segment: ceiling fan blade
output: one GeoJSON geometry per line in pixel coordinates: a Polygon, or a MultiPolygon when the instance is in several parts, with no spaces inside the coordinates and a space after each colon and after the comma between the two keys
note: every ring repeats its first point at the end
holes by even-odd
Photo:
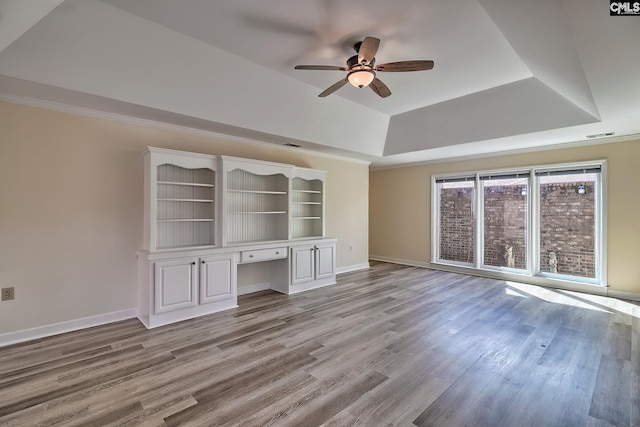
{"type": "Polygon", "coordinates": [[[403,61],[380,64],[375,67],[375,71],[388,72],[405,72],[414,71],[431,70],[434,66],[434,61],[430,60],[412,60],[408,61],[403,61]]]}
{"type": "Polygon", "coordinates": [[[300,70],[333,70],[346,71],[349,70],[345,67],[336,66],[322,65],[298,65],[294,68],[300,70]]]}
{"type": "Polygon", "coordinates": [[[318,95],[320,97],[325,97],[336,91],[345,85],[348,81],[346,77],[342,80],[341,80],[330,87],[318,95]]]}
{"type": "Polygon", "coordinates": [[[390,90],[381,80],[376,77],[375,77],[373,81],[370,83],[369,87],[378,95],[383,98],[385,98],[391,95],[391,91],[390,90]]]}
{"type": "Polygon", "coordinates": [[[378,49],[380,43],[379,39],[372,37],[365,37],[358,50],[358,61],[361,65],[363,63],[368,64],[372,62],[378,49]]]}

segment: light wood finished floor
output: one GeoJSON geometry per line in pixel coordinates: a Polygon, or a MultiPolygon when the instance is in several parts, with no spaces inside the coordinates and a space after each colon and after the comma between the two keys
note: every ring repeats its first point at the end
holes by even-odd
{"type": "Polygon", "coordinates": [[[135,319],[8,347],[0,348],[0,426],[66,425],[89,426],[177,425],[400,426],[640,426],[640,307],[628,302],[385,263],[373,263],[370,270],[340,275],[338,285],[291,296],[267,291],[241,297],[238,309],[148,331],[135,319]]]}

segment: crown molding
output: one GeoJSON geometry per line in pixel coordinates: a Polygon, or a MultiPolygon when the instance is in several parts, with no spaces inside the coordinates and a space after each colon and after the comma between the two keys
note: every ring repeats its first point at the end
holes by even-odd
{"type": "Polygon", "coordinates": [[[484,158],[497,157],[546,151],[601,145],[612,143],[623,142],[633,140],[640,140],[640,132],[634,134],[630,134],[597,139],[582,140],[535,147],[531,147],[494,152],[461,156],[436,159],[416,162],[379,166],[371,166],[369,170],[379,170],[392,169],[421,166],[426,165],[447,163],[479,159],[484,158]]]}
{"type": "Polygon", "coordinates": [[[326,158],[364,165],[370,165],[371,161],[346,156],[333,153],[322,152],[300,147],[292,147],[265,142],[260,140],[190,127],[127,115],[104,111],[52,101],[0,92],[0,101],[10,103],[49,110],[65,113],[101,119],[135,125],[142,126],[217,139],[228,142],[234,142],[276,150],[299,153],[306,155],[326,158]]]}

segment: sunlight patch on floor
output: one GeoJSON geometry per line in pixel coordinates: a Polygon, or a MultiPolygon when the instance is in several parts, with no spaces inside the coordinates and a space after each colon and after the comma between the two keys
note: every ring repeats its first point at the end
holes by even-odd
{"type": "Polygon", "coordinates": [[[603,312],[610,313],[614,310],[622,311],[618,305],[626,305],[628,311],[624,312],[630,314],[633,306],[634,305],[617,300],[600,296],[560,290],[546,288],[514,282],[506,281],[506,291],[507,295],[513,295],[521,297],[535,297],[549,302],[603,312]]]}
{"type": "MultiPolygon", "coordinates": [[[[515,289],[508,287],[505,290],[506,294],[511,296],[515,296],[519,297],[526,298],[528,297],[527,293],[519,291],[518,291],[515,289]]],[[[510,283],[509,281],[508,284],[510,283]]]]}

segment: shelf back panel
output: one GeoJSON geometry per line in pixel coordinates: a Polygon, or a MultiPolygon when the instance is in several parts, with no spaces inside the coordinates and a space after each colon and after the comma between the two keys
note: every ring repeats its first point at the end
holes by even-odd
{"type": "Polygon", "coordinates": [[[156,248],[161,249],[215,245],[215,171],[207,168],[190,169],[170,164],[157,165],[156,203],[155,210],[156,232],[156,248]]]}
{"type": "Polygon", "coordinates": [[[317,237],[322,237],[323,232],[322,227],[322,218],[306,218],[304,219],[294,219],[292,222],[292,239],[308,238],[317,237]]]}
{"type": "Polygon", "coordinates": [[[170,164],[162,164],[157,167],[157,182],[164,182],[186,183],[199,184],[206,184],[215,185],[215,171],[206,168],[192,169],[185,168],[170,164]]]}
{"type": "Polygon", "coordinates": [[[156,247],[159,249],[166,249],[188,247],[214,245],[215,227],[213,221],[201,221],[197,222],[157,222],[157,238],[156,247]]]}
{"type": "Polygon", "coordinates": [[[235,169],[227,173],[227,180],[228,178],[227,186],[229,190],[260,191],[271,191],[288,193],[288,179],[284,174],[266,175],[260,175],[249,172],[242,169],[235,169]]]}

